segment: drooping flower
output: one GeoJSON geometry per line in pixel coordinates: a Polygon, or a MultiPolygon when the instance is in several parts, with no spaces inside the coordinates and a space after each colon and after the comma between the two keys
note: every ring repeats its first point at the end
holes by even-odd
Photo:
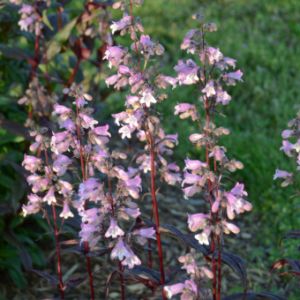
{"type": "Polygon", "coordinates": [[[105,237],[108,238],[110,237],[114,239],[120,236],[124,236],[124,231],[118,226],[117,221],[113,218],[111,218],[110,221],[110,225],[105,234],[105,237]]]}

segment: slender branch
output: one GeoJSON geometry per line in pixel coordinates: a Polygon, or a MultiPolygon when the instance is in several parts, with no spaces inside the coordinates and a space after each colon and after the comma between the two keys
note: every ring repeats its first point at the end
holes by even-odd
{"type": "MultiPolygon", "coordinates": [[[[161,285],[165,285],[165,274],[164,270],[163,253],[162,246],[161,242],[160,227],[159,213],[157,200],[156,195],[156,187],[155,178],[156,174],[155,157],[156,156],[154,143],[153,138],[150,132],[148,132],[150,152],[151,175],[151,192],[152,204],[153,214],[156,226],[156,236],[158,253],[159,259],[160,277],[160,281],[161,285]]],[[[163,291],[162,295],[163,299],[167,299],[163,291]]]]}
{"type": "MultiPolygon", "coordinates": [[[[61,300],[65,299],[64,298],[64,287],[62,275],[62,270],[60,246],[59,236],[59,232],[57,224],[57,217],[55,203],[52,203],[53,226],[54,228],[54,236],[56,252],[57,260],[57,273],[59,282],[58,287],[60,295],[61,300]]],[[[46,150],[44,150],[45,160],[47,166],[49,166],[49,162],[48,155],[46,150]]]]}
{"type": "MultiPolygon", "coordinates": [[[[91,264],[91,259],[89,255],[88,256],[89,250],[89,244],[86,240],[84,243],[84,252],[86,259],[86,265],[89,278],[90,294],[91,300],[95,300],[95,295],[93,281],[93,276],[91,264]]],[[[87,179],[85,167],[84,151],[83,146],[81,142],[81,134],[80,129],[76,121],[76,130],[77,138],[79,143],[80,157],[81,170],[82,176],[82,180],[84,181],[87,179]]],[[[76,120],[78,117],[79,113],[79,109],[78,104],[76,99],[76,120]]],[[[84,209],[86,209],[87,203],[84,204],[84,209]]]]}
{"type": "MultiPolygon", "coordinates": [[[[119,260],[118,268],[119,266],[119,270],[120,286],[121,300],[125,300],[125,287],[124,282],[123,267],[121,262],[119,260]]],[[[110,176],[108,176],[108,192],[110,200],[112,212],[112,216],[114,217],[115,213],[114,202],[112,192],[112,185],[110,176]]]]}
{"type": "Polygon", "coordinates": [[[59,286],[60,298],[63,300],[64,298],[64,286],[62,276],[61,259],[60,246],[59,237],[59,233],[58,229],[57,222],[56,208],[54,202],[52,205],[52,209],[54,228],[55,244],[56,248],[57,262],[57,271],[59,282],[59,286]]]}
{"type": "Polygon", "coordinates": [[[119,262],[119,270],[120,284],[121,294],[121,298],[119,299],[124,300],[125,300],[125,286],[123,272],[123,267],[120,261],[119,262]]]}

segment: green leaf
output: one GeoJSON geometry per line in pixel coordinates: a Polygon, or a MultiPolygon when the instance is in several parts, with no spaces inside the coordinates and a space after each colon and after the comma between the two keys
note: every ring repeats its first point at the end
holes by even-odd
{"type": "Polygon", "coordinates": [[[56,34],[48,44],[47,51],[46,56],[47,54],[47,59],[50,60],[57,54],[59,53],[61,49],[61,45],[68,39],[72,31],[72,30],[76,24],[77,20],[77,17],[70,22],[61,30],[56,34]]]}
{"type": "Polygon", "coordinates": [[[42,15],[42,19],[45,24],[53,31],[54,29],[51,24],[49,20],[47,14],[47,12],[48,11],[44,10],[42,15]]]}

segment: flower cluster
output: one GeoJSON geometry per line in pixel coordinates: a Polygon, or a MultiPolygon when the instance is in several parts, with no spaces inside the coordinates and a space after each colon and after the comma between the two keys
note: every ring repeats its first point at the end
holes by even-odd
{"type": "MultiPolygon", "coordinates": [[[[296,162],[297,166],[297,170],[300,170],[300,111],[295,118],[289,121],[288,125],[288,129],[284,130],[281,135],[283,140],[282,142],[282,146],[280,149],[289,157],[293,158],[296,162]]],[[[286,170],[277,169],[274,175],[274,180],[279,179],[283,180],[281,186],[285,187],[293,183],[294,174],[290,172],[284,171],[286,170]]]]}
{"type": "Polygon", "coordinates": [[[201,93],[199,100],[203,105],[205,115],[204,124],[201,124],[200,112],[198,112],[194,104],[186,103],[181,103],[175,106],[175,115],[179,115],[182,118],[188,118],[197,123],[202,130],[198,132],[191,134],[189,138],[190,142],[201,148],[205,148],[205,161],[186,159],[182,184],[185,197],[189,198],[201,192],[209,204],[211,208],[210,214],[195,214],[189,216],[189,227],[192,232],[202,231],[194,237],[202,244],[209,244],[209,240],[212,235],[220,235],[222,232],[227,233],[238,233],[239,230],[237,226],[226,221],[226,215],[229,220],[234,219],[236,215],[251,210],[252,206],[245,198],[247,194],[242,183],[238,183],[229,191],[223,190],[221,181],[226,170],[232,172],[243,167],[241,163],[235,160],[230,160],[226,154],[226,147],[217,145],[218,137],[229,134],[229,130],[222,127],[217,127],[213,121],[213,116],[217,105],[227,105],[232,97],[224,90],[224,86],[229,85],[235,85],[237,81],[241,81],[242,73],[240,70],[234,71],[229,70],[235,67],[236,62],[233,58],[226,57],[221,53],[219,49],[207,45],[204,38],[206,33],[216,30],[216,25],[212,24],[202,24],[200,29],[192,29],[187,33],[181,46],[182,49],[199,57],[199,66],[191,59],[179,62],[175,69],[177,73],[177,78],[179,85],[188,85],[195,84],[201,88],[201,93]],[[225,216],[222,211],[227,211],[225,216]]]}
{"type": "Polygon", "coordinates": [[[183,282],[163,287],[167,297],[167,298],[171,298],[179,294],[181,295],[181,300],[192,299],[200,299],[198,298],[208,299],[210,295],[209,289],[203,289],[199,290],[198,287],[205,279],[213,279],[213,274],[207,267],[203,266],[199,266],[197,262],[197,256],[195,251],[190,251],[192,252],[185,255],[180,256],[178,260],[182,265],[181,269],[185,270],[189,277],[189,279],[187,279],[183,282]]]}
{"type": "MultiPolygon", "coordinates": [[[[182,184],[183,192],[186,199],[199,195],[209,204],[209,211],[205,213],[188,214],[188,226],[191,232],[195,232],[195,238],[201,244],[209,246],[213,254],[217,249],[219,257],[221,257],[222,237],[223,233],[228,234],[239,234],[240,228],[231,222],[236,216],[252,209],[252,205],[246,200],[247,194],[242,183],[237,182],[231,190],[226,190],[227,184],[224,180],[224,174],[235,171],[243,167],[241,162],[228,158],[225,147],[217,144],[220,136],[229,134],[229,130],[222,127],[217,127],[214,121],[214,116],[220,106],[229,104],[231,97],[224,86],[231,86],[242,80],[243,73],[239,70],[234,70],[236,63],[234,59],[224,56],[219,49],[207,45],[205,38],[207,33],[216,31],[216,24],[206,24],[201,21],[199,29],[192,29],[186,35],[181,45],[182,49],[195,56],[198,61],[191,59],[179,61],[175,68],[177,76],[174,80],[179,85],[195,85],[202,91],[198,99],[203,108],[202,112],[197,110],[198,105],[186,102],[177,104],[174,113],[182,119],[190,119],[197,124],[200,131],[190,134],[189,141],[199,149],[203,149],[203,160],[199,159],[194,160],[187,158],[185,162],[184,173],[182,184]]],[[[182,293],[182,299],[197,299],[198,294],[194,292],[193,286],[197,286],[197,282],[191,285],[189,280],[166,288],[169,296],[182,293]],[[188,290],[189,296],[185,296],[188,290]]],[[[212,260],[212,267],[213,273],[208,277],[213,278],[213,299],[217,297],[217,285],[222,284],[217,279],[217,272],[221,272],[221,265],[216,266],[216,262],[213,255],[212,260]]],[[[200,291],[196,287],[194,291],[200,291]]]]}
{"type": "MultiPolygon", "coordinates": [[[[114,22],[111,26],[112,33],[120,32],[121,36],[129,32],[132,42],[129,49],[121,46],[112,46],[107,48],[104,58],[108,61],[108,66],[117,68],[117,73],[107,78],[105,83],[109,86],[112,85],[116,90],[128,86],[131,93],[126,98],[125,104],[126,110],[113,115],[116,124],[120,127],[119,132],[122,138],[132,139],[134,133],[141,142],[146,143],[145,149],[145,153],[137,157],[136,161],[140,167],[138,168],[144,173],[150,172],[150,143],[155,146],[155,151],[157,155],[157,170],[160,170],[161,178],[168,183],[173,185],[180,182],[179,167],[174,163],[168,163],[164,155],[172,155],[174,146],[178,143],[177,135],[166,134],[162,128],[154,107],[155,104],[165,100],[165,94],[159,92],[162,80],[165,86],[175,84],[177,82],[168,82],[168,78],[173,79],[159,74],[154,76],[152,69],[146,67],[155,57],[163,54],[164,48],[159,43],[152,41],[148,35],[143,34],[144,30],[140,22],[125,13],[121,20],[114,22]]],[[[114,7],[118,8],[123,7],[120,3],[114,7]]]]}
{"type": "Polygon", "coordinates": [[[27,4],[22,4],[21,8],[19,10],[19,14],[21,15],[21,19],[19,20],[18,25],[19,25],[21,30],[30,32],[34,32],[37,36],[40,34],[43,27],[42,18],[39,14],[35,6],[34,6],[27,4]]]}

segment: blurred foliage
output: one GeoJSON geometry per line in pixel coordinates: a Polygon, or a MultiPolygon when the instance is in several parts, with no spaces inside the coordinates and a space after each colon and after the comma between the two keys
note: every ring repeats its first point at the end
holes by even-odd
{"type": "MultiPolygon", "coordinates": [[[[249,261],[250,288],[258,291],[260,286],[266,287],[274,283],[268,271],[272,263],[280,257],[296,257],[299,253],[298,248],[280,242],[285,232],[300,228],[299,207],[299,196],[294,196],[291,188],[283,189],[273,182],[272,177],[277,167],[287,169],[293,166],[279,150],[281,141],[280,133],[299,108],[300,52],[299,42],[300,32],[300,2],[296,0],[193,0],[145,0],[144,6],[136,12],[141,16],[146,31],[165,46],[167,55],[162,66],[164,73],[174,75],[173,67],[184,55],[180,48],[180,43],[185,33],[195,26],[190,16],[199,10],[204,12],[207,20],[217,23],[219,31],[209,36],[211,45],[219,48],[226,55],[237,59],[239,68],[244,71],[244,82],[231,90],[233,100],[225,110],[225,115],[218,116],[217,123],[227,126],[233,133],[222,141],[232,156],[244,163],[245,169],[236,176],[246,184],[254,209],[246,218],[241,230],[250,234],[243,243],[247,246],[240,249],[238,240],[229,245],[249,261]]],[[[44,229],[39,218],[22,219],[18,214],[21,203],[25,200],[26,188],[22,171],[19,165],[27,145],[24,137],[26,134],[22,127],[28,113],[17,105],[17,100],[23,95],[28,83],[30,68],[26,60],[20,54],[33,57],[34,36],[20,31],[17,24],[19,15],[12,6],[0,6],[0,123],[2,128],[0,132],[0,176],[1,208],[0,233],[2,237],[0,244],[0,274],[10,265],[8,281],[20,288],[27,286],[21,271],[26,269],[26,258],[19,254],[25,249],[36,266],[42,266],[45,260],[41,250],[35,243],[44,229]]],[[[121,110],[123,103],[120,93],[109,95],[103,82],[104,74],[100,72],[98,67],[88,62],[94,62],[98,55],[94,49],[89,60],[84,62],[76,77],[77,83],[83,79],[83,83],[95,96],[96,101],[106,100],[105,104],[97,112],[102,121],[112,113],[121,110]]],[[[197,102],[197,92],[185,87],[170,91],[168,100],[160,106],[167,131],[174,132],[174,128],[179,132],[180,144],[176,153],[179,160],[187,156],[196,157],[198,153],[193,153],[186,137],[195,129],[186,122],[182,122],[173,116],[174,105],[178,102],[186,101],[197,102]]],[[[52,42],[51,55],[58,53],[48,64],[48,72],[57,78],[67,81],[76,62],[76,58],[73,52],[65,48],[66,38],[57,35],[55,40],[59,45],[52,42]]],[[[292,280],[282,279],[276,282],[281,292],[286,293],[291,300],[299,298],[290,292],[296,283],[292,280]]],[[[72,21],[82,9],[82,2],[73,0],[67,2],[68,22],[72,21]]],[[[50,81],[51,91],[60,92],[63,86],[50,81]]],[[[42,63],[39,67],[39,72],[45,72],[45,67],[42,63]]],[[[96,40],[95,49],[101,47],[101,41],[96,40]]]]}

